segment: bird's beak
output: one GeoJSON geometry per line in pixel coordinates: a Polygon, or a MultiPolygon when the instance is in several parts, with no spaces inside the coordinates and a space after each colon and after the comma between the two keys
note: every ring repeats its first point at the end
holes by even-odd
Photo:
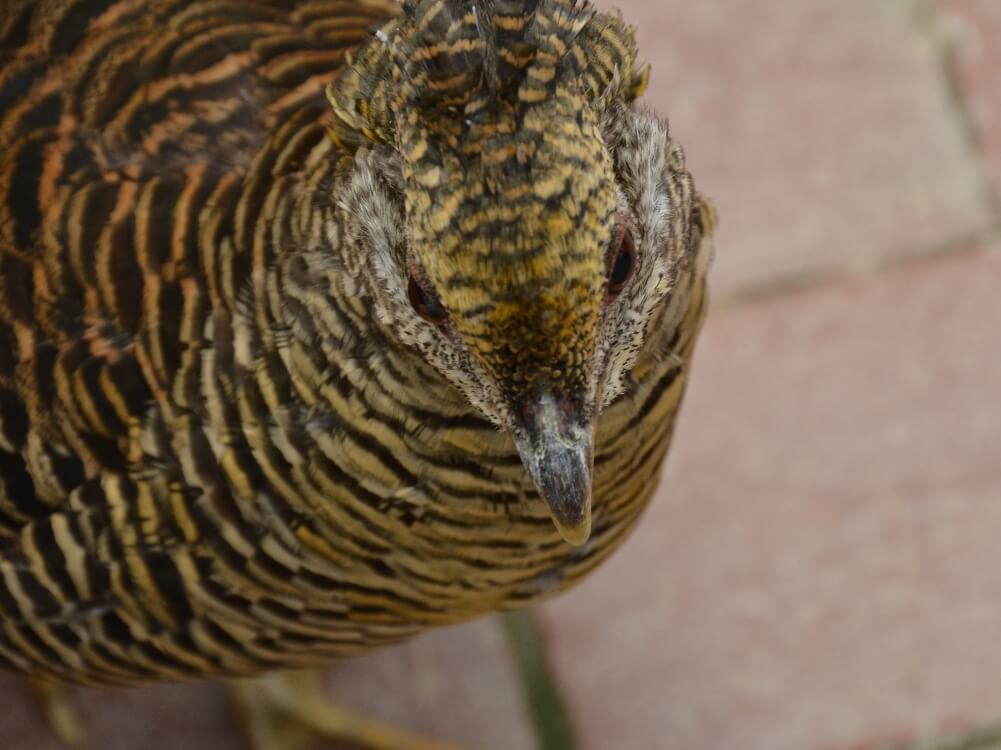
{"type": "Polygon", "coordinates": [[[551,394],[544,394],[523,405],[518,416],[521,420],[521,435],[514,438],[523,463],[548,506],[555,526],[565,541],[579,547],[589,539],[591,528],[591,505],[593,450],[593,427],[589,418],[585,417],[581,406],[570,400],[557,398],[551,394]]]}

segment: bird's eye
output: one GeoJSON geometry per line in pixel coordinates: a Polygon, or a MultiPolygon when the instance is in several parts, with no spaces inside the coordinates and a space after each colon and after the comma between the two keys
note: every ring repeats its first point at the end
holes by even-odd
{"type": "Polygon", "coordinates": [[[606,303],[611,303],[620,295],[631,276],[636,262],[636,249],[634,239],[631,231],[625,223],[620,223],[612,250],[609,256],[608,270],[607,275],[606,303]]]}
{"type": "Polygon", "coordinates": [[[413,307],[420,316],[432,323],[439,326],[445,323],[448,317],[448,313],[434,294],[428,290],[412,273],[409,279],[408,292],[409,299],[413,307]]]}

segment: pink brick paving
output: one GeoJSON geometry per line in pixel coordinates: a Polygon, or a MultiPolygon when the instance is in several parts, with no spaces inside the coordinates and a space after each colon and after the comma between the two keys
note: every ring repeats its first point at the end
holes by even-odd
{"type": "Polygon", "coordinates": [[[1001,254],[972,249],[881,274],[783,295],[718,312],[709,319],[674,451],[656,503],[623,551],[580,588],[542,608],[540,616],[552,663],[576,721],[581,750],[628,749],[844,750],[882,747],[996,721],[1001,693],[1001,549],[996,534],[1001,525],[1001,417],[998,413],[1001,254]]]}
{"type": "Polygon", "coordinates": [[[640,49],[654,68],[648,103],[669,116],[673,131],[685,146],[698,186],[716,201],[721,218],[718,261],[713,277],[718,299],[805,278],[883,267],[888,261],[912,258],[976,232],[995,221],[984,167],[973,150],[946,81],[938,26],[918,12],[922,3],[905,1],[711,0],[690,3],[622,0],[622,11],[639,24],[640,49]]]}
{"type": "Polygon", "coordinates": [[[1001,39],[1001,4],[944,0],[941,9],[929,3],[706,2],[690,7],[631,3],[647,17],[640,29],[656,68],[651,96],[671,117],[702,187],[716,198],[722,219],[715,281],[724,302],[755,296],[758,302],[717,307],[708,324],[661,497],[634,538],[614,561],[580,589],[542,608],[539,618],[582,748],[824,750],[1001,748],[999,734],[968,732],[1001,720],[1001,549],[994,530],[1001,519],[1001,408],[999,404],[1001,304],[997,190],[1001,133],[996,39],[1001,39]]]}

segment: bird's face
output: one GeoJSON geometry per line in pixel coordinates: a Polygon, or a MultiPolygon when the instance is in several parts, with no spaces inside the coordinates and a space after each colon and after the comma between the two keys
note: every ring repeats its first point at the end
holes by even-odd
{"type": "Polygon", "coordinates": [[[572,544],[584,543],[589,534],[595,420],[604,407],[624,391],[628,373],[643,350],[648,330],[688,255],[692,205],[691,185],[679,147],[668,138],[666,125],[647,112],[632,107],[624,94],[597,100],[582,89],[579,78],[571,78],[537,96],[472,100],[459,108],[413,109],[395,128],[392,143],[367,145],[357,150],[350,186],[343,198],[357,244],[368,260],[361,266],[379,318],[403,344],[414,349],[456,387],[477,410],[510,435],[563,537],[572,544]]]}
{"type": "Polygon", "coordinates": [[[511,436],[565,539],[581,543],[588,535],[594,425],[598,413],[625,390],[628,374],[645,347],[649,326],[670,293],[680,267],[690,259],[692,195],[680,148],[668,138],[666,125],[648,112],[622,107],[603,120],[585,116],[568,145],[587,159],[586,168],[569,156],[552,156],[553,162],[535,162],[515,187],[500,180],[489,191],[490,174],[462,167],[459,159],[440,176],[449,191],[408,190],[407,170],[396,150],[384,146],[358,151],[351,188],[344,198],[358,245],[368,258],[361,266],[376,314],[402,344],[415,350],[458,389],[479,412],[511,436]]]}

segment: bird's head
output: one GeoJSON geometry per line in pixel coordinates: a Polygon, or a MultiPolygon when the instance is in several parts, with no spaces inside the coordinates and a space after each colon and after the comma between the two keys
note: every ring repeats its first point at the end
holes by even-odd
{"type": "Polygon", "coordinates": [[[405,3],[399,20],[379,31],[328,93],[337,118],[334,137],[355,152],[355,170],[344,200],[359,242],[366,247],[375,310],[403,342],[419,350],[486,417],[510,433],[562,536],[577,545],[589,536],[594,424],[601,409],[623,391],[625,378],[643,347],[647,328],[689,254],[694,198],[681,153],[658,118],[631,106],[645,85],[645,73],[636,71],[633,33],[617,18],[599,13],[580,0],[422,0],[405,3]]]}

